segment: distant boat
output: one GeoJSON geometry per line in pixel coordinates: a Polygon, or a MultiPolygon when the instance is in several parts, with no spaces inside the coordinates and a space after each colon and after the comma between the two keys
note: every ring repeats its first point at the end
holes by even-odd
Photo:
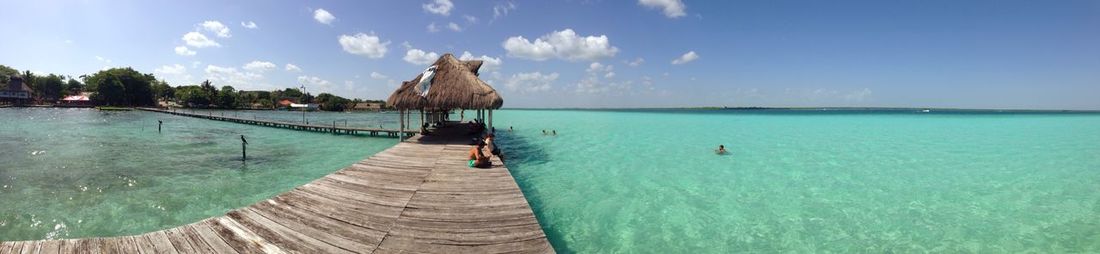
{"type": "Polygon", "coordinates": [[[920,112],[925,113],[929,113],[930,111],[930,109],[924,109],[920,112]]]}

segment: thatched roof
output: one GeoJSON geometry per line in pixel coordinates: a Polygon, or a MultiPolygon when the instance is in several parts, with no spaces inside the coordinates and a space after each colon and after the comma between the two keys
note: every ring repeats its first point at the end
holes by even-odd
{"type": "Polygon", "coordinates": [[[460,61],[448,53],[439,58],[433,65],[437,66],[428,95],[422,98],[416,91],[416,86],[420,81],[422,74],[418,74],[414,79],[405,82],[387,99],[387,104],[399,109],[420,109],[424,108],[433,109],[499,109],[503,103],[502,97],[490,86],[478,78],[478,71],[483,61],[460,61]]]}

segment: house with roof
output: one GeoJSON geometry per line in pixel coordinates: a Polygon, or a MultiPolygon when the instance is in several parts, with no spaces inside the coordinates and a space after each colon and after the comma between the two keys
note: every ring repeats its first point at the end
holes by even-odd
{"type": "Polygon", "coordinates": [[[0,101],[8,102],[20,104],[31,102],[33,90],[28,85],[24,83],[24,79],[20,76],[14,75],[8,78],[7,85],[0,87],[0,101]]]}

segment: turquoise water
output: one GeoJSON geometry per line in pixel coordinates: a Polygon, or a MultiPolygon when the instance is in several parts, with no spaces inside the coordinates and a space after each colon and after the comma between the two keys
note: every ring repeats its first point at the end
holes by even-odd
{"type": "Polygon", "coordinates": [[[960,114],[709,111],[606,111],[508,110],[495,113],[497,130],[514,126],[514,133],[502,132],[499,143],[510,154],[508,164],[556,249],[562,252],[603,253],[649,253],[808,252],[875,253],[899,252],[994,253],[1035,252],[1041,253],[1100,252],[1100,114],[960,114]],[[711,151],[723,143],[731,154],[719,157],[711,151]],[[557,129],[557,136],[543,136],[541,129],[557,129]]]}
{"type": "MultiPolygon", "coordinates": [[[[794,111],[676,111],[501,110],[493,114],[509,166],[556,249],[561,252],[606,253],[851,252],[1043,253],[1100,252],[1100,114],[1032,114],[932,113],[868,111],[832,112],[794,111]],[[718,156],[712,151],[719,144],[727,145],[730,155],[718,156]],[[557,130],[558,136],[543,135],[541,129],[557,130]]],[[[72,109],[0,109],[0,118],[23,120],[0,123],[0,190],[0,239],[8,240],[120,235],[185,224],[260,200],[319,177],[394,144],[395,140],[300,132],[141,112],[109,113],[72,109]],[[249,162],[243,165],[238,159],[240,133],[250,137],[249,162]],[[156,119],[166,120],[165,134],[155,134],[156,119]]],[[[349,125],[396,127],[395,115],[312,112],[306,118],[316,122],[349,121],[349,125]]],[[[242,117],[300,120],[301,112],[227,111],[242,117]]]]}
{"type": "MultiPolygon", "coordinates": [[[[0,178],[0,240],[55,239],[136,234],[190,223],[262,200],[335,171],[395,144],[397,139],[360,137],[303,132],[136,111],[107,113],[89,109],[57,109],[5,108],[0,113],[0,178]],[[247,161],[241,162],[240,135],[245,135],[249,143],[247,161]],[[164,121],[163,134],[157,133],[157,120],[164,121]]],[[[375,114],[354,114],[363,119],[375,118],[375,114]]]]}

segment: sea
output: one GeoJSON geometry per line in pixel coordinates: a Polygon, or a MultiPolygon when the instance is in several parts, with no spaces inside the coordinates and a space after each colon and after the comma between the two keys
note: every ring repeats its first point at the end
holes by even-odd
{"type": "MultiPolygon", "coordinates": [[[[1067,253],[1100,252],[1100,114],[1085,112],[889,109],[823,109],[724,110],[676,109],[593,110],[536,110],[508,109],[494,112],[494,126],[508,166],[557,252],[566,253],[729,253],[733,252],[954,253],[1067,253]],[[718,145],[725,145],[727,154],[715,154],[718,145]]],[[[259,201],[345,167],[397,143],[396,139],[295,131],[144,112],[104,112],[88,109],[0,108],[0,115],[0,225],[0,240],[54,239],[135,234],[190,223],[259,201]],[[248,160],[241,160],[240,134],[248,138],[248,160]]],[[[369,127],[396,127],[396,114],[252,111],[208,111],[215,114],[272,119],[369,127]]],[[[452,117],[469,119],[472,112],[452,117]]]]}

